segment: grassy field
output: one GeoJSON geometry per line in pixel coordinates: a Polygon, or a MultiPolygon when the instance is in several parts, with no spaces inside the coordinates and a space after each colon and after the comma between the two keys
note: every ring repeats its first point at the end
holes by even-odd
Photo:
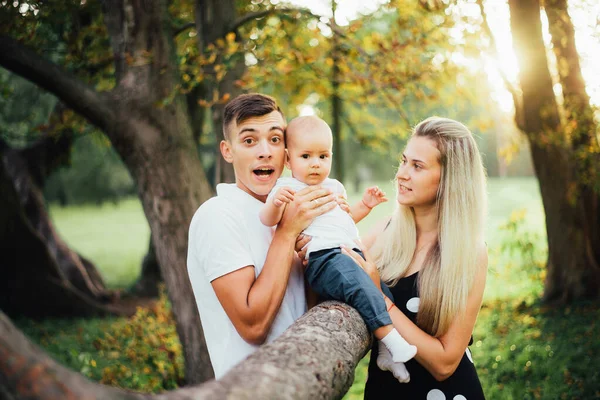
{"type": "MultiPolygon", "coordinates": [[[[487,226],[490,265],[484,303],[474,334],[475,342],[471,350],[488,399],[585,399],[600,398],[599,382],[600,349],[597,324],[600,314],[598,304],[579,304],[565,309],[550,309],[538,303],[544,275],[543,264],[546,248],[543,211],[536,181],[532,177],[489,180],[489,216],[487,226]]],[[[140,311],[132,320],[114,318],[89,320],[35,322],[24,320],[16,322],[33,340],[39,343],[61,362],[97,381],[141,391],[158,391],[176,387],[181,378],[181,358],[166,300],[153,309],[140,311]]],[[[139,273],[141,260],[147,248],[149,229],[138,201],[132,199],[113,205],[60,208],[51,206],[51,214],[59,231],[71,246],[96,263],[110,288],[125,288],[134,282],[139,273]]],[[[358,226],[361,232],[366,233],[373,224],[390,213],[394,207],[392,183],[384,182],[379,184],[388,194],[391,201],[378,207],[358,226]]],[[[367,355],[357,367],[355,382],[345,399],[361,399],[366,375],[367,355]]],[[[360,193],[349,193],[350,201],[360,198],[360,193]]]]}

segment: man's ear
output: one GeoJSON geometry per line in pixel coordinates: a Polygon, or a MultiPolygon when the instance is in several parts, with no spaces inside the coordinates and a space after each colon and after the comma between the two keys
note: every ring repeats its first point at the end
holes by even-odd
{"type": "Polygon", "coordinates": [[[231,148],[231,144],[226,140],[222,140],[220,143],[220,150],[222,155],[226,162],[231,163],[233,162],[233,157],[231,148]]]}
{"type": "Polygon", "coordinates": [[[288,169],[292,170],[291,169],[289,161],[289,154],[288,149],[285,149],[285,165],[288,169]]]}

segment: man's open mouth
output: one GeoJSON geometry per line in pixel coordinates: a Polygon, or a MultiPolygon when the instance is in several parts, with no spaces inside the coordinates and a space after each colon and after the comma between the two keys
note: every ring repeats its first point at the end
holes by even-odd
{"type": "Polygon", "coordinates": [[[272,168],[266,167],[262,167],[253,170],[254,173],[259,176],[270,176],[274,171],[274,169],[272,168]]]}

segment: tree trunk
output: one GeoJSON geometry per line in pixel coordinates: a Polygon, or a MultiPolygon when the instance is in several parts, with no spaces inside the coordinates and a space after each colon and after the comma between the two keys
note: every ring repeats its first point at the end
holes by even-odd
{"type": "Polygon", "coordinates": [[[130,293],[135,296],[156,298],[159,294],[159,284],[163,281],[160,270],[160,266],[157,257],[152,236],[151,234],[147,253],[143,259],[140,277],[130,290],[130,293]]]}
{"type": "Polygon", "coordinates": [[[262,347],[218,381],[213,380],[202,385],[156,395],[134,393],[90,382],[80,375],[57,364],[13,326],[9,319],[0,311],[0,397],[8,399],[75,399],[84,398],[107,399],[155,399],[159,400],[196,399],[340,399],[352,384],[356,365],[369,349],[371,338],[359,314],[347,305],[335,302],[326,302],[312,309],[275,341],[262,347]]]}
{"type": "Polygon", "coordinates": [[[129,62],[121,62],[121,75],[117,76],[118,85],[114,91],[114,118],[106,133],[136,181],[141,202],[150,226],[158,259],[177,323],[177,331],[184,350],[187,383],[201,383],[213,376],[198,314],[186,268],[188,226],[198,206],[212,195],[199,159],[183,96],[177,92],[178,73],[172,33],[168,28],[168,14],[165,2],[131,2],[119,0],[105,2],[105,18],[116,60],[130,58],[129,62]]]}
{"type": "MultiPolygon", "coordinates": [[[[245,60],[243,52],[238,52],[226,60],[219,53],[215,65],[223,65],[227,72],[221,79],[217,79],[217,72],[212,68],[207,75],[212,75],[204,81],[205,91],[209,101],[213,102],[211,109],[211,117],[213,130],[215,137],[215,155],[214,184],[225,182],[231,183],[236,182],[232,165],[224,160],[220,152],[220,143],[224,138],[222,128],[223,118],[223,111],[225,103],[222,96],[227,95],[232,99],[243,92],[236,82],[241,79],[245,71],[245,60]]],[[[196,0],[196,22],[199,33],[198,38],[198,44],[200,53],[204,52],[207,45],[213,43],[218,39],[223,39],[236,20],[237,16],[235,1],[231,0],[196,0]]],[[[239,33],[235,31],[237,43],[241,41],[239,33]]]]}
{"type": "Polygon", "coordinates": [[[545,285],[544,300],[548,302],[567,302],[584,298],[597,298],[600,291],[600,268],[590,262],[588,243],[591,239],[586,233],[583,211],[586,211],[578,195],[580,184],[576,179],[572,170],[578,162],[565,136],[564,128],[560,122],[558,106],[553,91],[543,39],[540,18],[540,5],[538,0],[510,0],[511,27],[514,48],[519,62],[520,73],[519,77],[523,95],[521,128],[529,139],[534,166],[539,182],[546,218],[546,226],[548,241],[547,277],[545,285]]]}
{"type": "Polygon", "coordinates": [[[26,150],[15,150],[0,141],[0,220],[0,253],[2,257],[2,278],[0,282],[0,308],[9,315],[35,318],[46,317],[77,317],[106,314],[129,315],[135,313],[135,304],[120,302],[117,294],[106,289],[102,279],[92,263],[71,250],[56,232],[47,214],[41,186],[45,178],[56,163],[70,151],[71,139],[64,134],[58,141],[46,138],[26,150]]]}
{"type": "Polygon", "coordinates": [[[598,127],[594,119],[594,112],[590,104],[590,99],[585,88],[585,83],[581,71],[579,56],[576,47],[573,23],[568,13],[566,0],[545,0],[545,10],[548,17],[554,52],[556,57],[564,101],[563,107],[568,131],[567,135],[571,140],[576,167],[572,168],[573,178],[579,182],[579,191],[575,195],[579,196],[578,206],[586,244],[586,251],[589,265],[596,269],[600,269],[600,146],[597,135],[598,127]]]}
{"type": "Polygon", "coordinates": [[[335,0],[332,0],[332,15],[331,23],[334,28],[332,36],[332,57],[333,61],[332,72],[332,96],[331,100],[332,110],[332,126],[334,163],[334,175],[336,179],[343,183],[345,179],[344,157],[342,141],[341,125],[342,109],[342,100],[340,96],[340,68],[339,70],[340,57],[339,34],[335,30],[336,25],[335,18],[337,4],[335,0]]]}

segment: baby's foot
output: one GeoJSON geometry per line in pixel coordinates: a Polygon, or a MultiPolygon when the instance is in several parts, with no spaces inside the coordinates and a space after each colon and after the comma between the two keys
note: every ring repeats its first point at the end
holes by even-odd
{"type": "Polygon", "coordinates": [[[409,373],[406,368],[404,363],[400,362],[396,363],[393,361],[390,353],[386,346],[380,341],[378,343],[378,356],[376,361],[377,365],[381,370],[386,371],[390,371],[397,380],[402,383],[406,383],[410,381],[410,377],[409,373]]]}
{"type": "Polygon", "coordinates": [[[409,345],[408,343],[404,346],[394,346],[394,353],[391,353],[394,363],[403,363],[413,358],[417,352],[417,348],[413,345],[409,345]]]}
{"type": "Polygon", "coordinates": [[[391,371],[392,366],[394,362],[389,351],[382,341],[378,341],[378,356],[376,361],[377,365],[381,370],[386,371],[391,371]]]}
{"type": "Polygon", "coordinates": [[[408,383],[410,380],[410,375],[404,363],[403,362],[399,362],[397,363],[393,363],[390,370],[395,378],[401,383],[408,383]]]}
{"type": "Polygon", "coordinates": [[[393,329],[381,340],[389,351],[394,362],[405,362],[409,360],[415,356],[417,351],[416,346],[411,345],[399,334],[397,330],[393,329]]]}

